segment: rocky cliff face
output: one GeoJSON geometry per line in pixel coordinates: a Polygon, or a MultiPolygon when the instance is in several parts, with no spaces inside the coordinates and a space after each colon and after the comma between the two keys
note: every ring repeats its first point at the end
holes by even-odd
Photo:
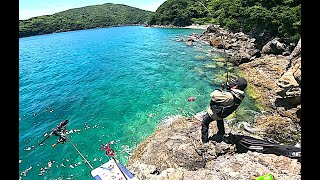
{"type": "Polygon", "coordinates": [[[301,115],[301,43],[300,40],[294,51],[288,56],[269,54],[263,54],[261,57],[257,58],[250,62],[239,65],[242,74],[248,81],[250,85],[250,91],[257,93],[255,96],[257,102],[263,105],[267,114],[256,118],[254,126],[264,130],[260,133],[279,142],[293,145],[300,142],[301,136],[300,119],[301,115]]]}
{"type": "Polygon", "coordinates": [[[196,37],[197,39],[208,42],[213,46],[219,49],[226,48],[225,52],[230,56],[229,61],[234,65],[239,67],[241,76],[245,77],[249,83],[249,87],[246,92],[259,103],[263,108],[264,114],[256,118],[253,125],[257,128],[261,129],[261,135],[267,136],[281,143],[293,145],[300,142],[301,136],[300,122],[301,114],[301,39],[295,47],[293,44],[286,45],[279,38],[275,38],[263,45],[261,49],[256,49],[255,39],[241,32],[237,33],[231,33],[215,25],[210,25],[204,33],[196,37]]]}
{"type": "MultiPolygon", "coordinates": [[[[301,179],[301,164],[296,159],[292,159],[284,156],[279,156],[272,154],[265,154],[249,151],[246,153],[236,153],[236,147],[232,144],[228,144],[224,142],[218,143],[211,141],[205,146],[202,145],[199,139],[201,131],[200,127],[201,114],[198,119],[194,117],[184,117],[180,116],[174,117],[175,121],[170,120],[171,124],[161,124],[156,132],[136,148],[129,161],[127,167],[138,179],[159,180],[179,180],[200,179],[215,180],[226,179],[230,180],[249,179],[270,173],[278,180],[285,180],[289,179],[296,180],[301,179]]],[[[226,123],[226,133],[249,135],[249,133],[235,127],[230,127],[226,123]]],[[[217,132],[216,126],[212,122],[210,133],[211,135],[217,132]]],[[[256,136],[251,134],[250,136],[256,136]]]]}
{"type": "MultiPolygon", "coordinates": [[[[249,179],[269,173],[276,179],[290,180],[301,179],[301,163],[295,159],[271,154],[263,154],[255,152],[237,153],[235,145],[223,142],[219,143],[211,141],[205,146],[201,144],[200,139],[201,128],[200,123],[204,114],[202,112],[193,117],[176,116],[174,121],[166,121],[158,127],[157,131],[137,147],[130,158],[127,167],[139,179],[206,179],[214,180],[226,179],[230,180],[249,179]]],[[[261,105],[263,113],[255,118],[251,126],[254,131],[245,131],[241,126],[236,127],[226,123],[226,133],[247,135],[258,138],[270,139],[281,144],[292,145],[297,145],[301,144],[300,118],[301,114],[301,42],[300,40],[291,53],[292,45],[285,45],[276,38],[269,42],[261,49],[257,49],[254,43],[254,39],[242,33],[231,34],[217,26],[209,26],[203,34],[190,37],[191,41],[205,41],[211,45],[221,49],[225,48],[230,57],[230,61],[240,69],[240,75],[246,78],[249,85],[246,91],[255,101],[261,105]]],[[[212,122],[209,135],[217,133],[216,124],[212,122]]]]}

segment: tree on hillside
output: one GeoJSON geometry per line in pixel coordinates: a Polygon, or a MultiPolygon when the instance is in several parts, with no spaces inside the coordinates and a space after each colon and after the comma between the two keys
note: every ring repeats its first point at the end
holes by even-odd
{"type": "Polygon", "coordinates": [[[86,29],[104,27],[123,25],[144,24],[146,23],[149,17],[153,12],[140,9],[132,7],[126,5],[108,3],[100,5],[88,6],[80,8],[75,8],[64,11],[50,15],[34,17],[27,20],[19,20],[19,37],[23,37],[58,32],[86,29]]]}
{"type": "Polygon", "coordinates": [[[269,1],[261,0],[168,0],[162,4],[152,16],[147,24],[154,25],[165,25],[186,26],[194,23],[201,24],[207,24],[211,23],[218,24],[225,28],[227,28],[232,31],[241,31],[250,34],[254,37],[260,37],[264,38],[277,36],[283,38],[284,40],[297,42],[300,38],[301,18],[301,4],[300,0],[267,0],[269,1]]]}

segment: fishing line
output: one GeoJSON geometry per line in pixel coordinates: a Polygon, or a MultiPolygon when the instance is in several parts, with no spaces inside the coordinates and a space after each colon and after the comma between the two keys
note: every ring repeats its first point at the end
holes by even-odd
{"type": "Polygon", "coordinates": [[[92,169],[94,169],[92,166],[87,160],[76,147],[73,143],[66,134],[65,136],[66,138],[76,150],[78,153],[85,161],[90,167],[92,169]]]}

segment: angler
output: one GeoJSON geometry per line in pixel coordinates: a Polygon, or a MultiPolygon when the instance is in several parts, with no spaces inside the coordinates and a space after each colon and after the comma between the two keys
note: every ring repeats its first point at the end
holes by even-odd
{"type": "MultiPolygon", "coordinates": [[[[55,128],[53,128],[52,132],[42,141],[37,145],[34,149],[41,145],[42,144],[49,138],[54,134],[55,135],[60,137],[58,141],[60,141],[64,143],[66,141],[65,137],[66,131],[66,125],[68,124],[69,120],[67,120],[60,122],[60,124],[55,128]]],[[[54,144],[53,147],[55,146],[54,144]]]]}
{"type": "Polygon", "coordinates": [[[217,121],[218,132],[211,138],[217,142],[221,142],[225,133],[224,123],[223,118],[225,118],[235,111],[243,100],[245,96],[244,91],[247,86],[247,81],[243,78],[240,77],[230,83],[227,83],[227,90],[223,91],[219,89],[214,90],[210,95],[211,98],[209,107],[206,114],[203,119],[201,123],[201,139],[203,144],[209,142],[208,132],[209,128],[209,124],[213,121],[217,121]]]}
{"type": "Polygon", "coordinates": [[[53,131],[50,133],[55,135],[58,136],[59,136],[58,142],[52,145],[52,147],[54,147],[59,143],[64,144],[66,141],[66,126],[69,121],[67,120],[66,120],[62,122],[55,128],[54,127],[53,131]]]}

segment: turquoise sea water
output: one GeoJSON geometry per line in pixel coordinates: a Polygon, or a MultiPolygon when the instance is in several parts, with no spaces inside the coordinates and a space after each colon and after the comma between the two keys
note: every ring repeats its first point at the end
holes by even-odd
{"type": "MultiPolygon", "coordinates": [[[[58,138],[53,136],[48,139],[40,146],[34,149],[45,137],[55,127],[63,120],[68,119],[68,137],[94,168],[110,159],[101,148],[101,143],[110,142],[118,160],[124,164],[132,151],[137,145],[153,132],[157,124],[167,117],[180,114],[189,115],[205,110],[209,102],[209,94],[219,83],[212,81],[226,72],[221,66],[221,55],[212,53],[213,47],[199,43],[189,46],[178,40],[183,39],[193,33],[201,33],[205,30],[164,28],[150,28],[139,26],[128,26],[124,27],[103,28],[60,33],[23,38],[19,38],[19,176],[23,179],[93,179],[90,173],[91,169],[69,142],[52,147],[58,138]],[[197,97],[195,101],[191,102],[186,101],[189,96],[197,97]]],[[[246,106],[251,106],[248,101],[246,106]]]]}

